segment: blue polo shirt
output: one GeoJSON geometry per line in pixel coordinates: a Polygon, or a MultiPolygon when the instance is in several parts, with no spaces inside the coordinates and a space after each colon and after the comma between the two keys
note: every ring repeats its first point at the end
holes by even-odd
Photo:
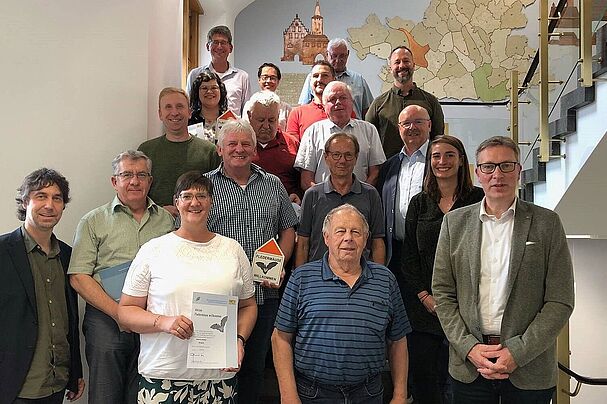
{"type": "Polygon", "coordinates": [[[275,327],[280,331],[295,334],[294,365],[296,370],[307,377],[325,384],[348,385],[361,383],[368,377],[381,372],[385,362],[386,340],[396,341],[406,336],[411,330],[395,277],[386,267],[361,259],[362,272],[352,289],[329,269],[326,253],[323,259],[305,264],[294,271],[286,287],[276,320],[275,327]]]}

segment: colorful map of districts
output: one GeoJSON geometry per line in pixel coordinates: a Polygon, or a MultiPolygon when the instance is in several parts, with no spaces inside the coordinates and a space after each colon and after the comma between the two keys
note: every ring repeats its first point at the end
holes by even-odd
{"type": "MultiPolygon", "coordinates": [[[[367,17],[364,26],[348,28],[348,40],[359,58],[363,60],[370,55],[386,60],[394,47],[405,45],[412,50],[416,67],[414,78],[417,85],[441,98],[477,100],[487,102],[505,100],[508,96],[508,81],[511,70],[518,70],[522,76],[527,70],[535,50],[529,47],[527,36],[513,34],[513,30],[526,27],[528,20],[524,10],[537,0],[431,0],[421,23],[397,17],[387,18],[383,24],[377,15],[372,14],[367,17]]],[[[382,92],[390,88],[393,81],[388,66],[384,66],[378,74],[383,82],[382,92]]]]}

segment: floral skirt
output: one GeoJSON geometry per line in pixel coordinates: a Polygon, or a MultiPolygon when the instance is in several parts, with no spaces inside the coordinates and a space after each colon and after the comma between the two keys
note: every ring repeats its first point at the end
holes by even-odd
{"type": "Polygon", "coordinates": [[[180,380],[155,379],[140,377],[139,384],[138,398],[137,400],[138,404],[219,404],[237,404],[237,377],[224,380],[178,381],[180,380]]]}

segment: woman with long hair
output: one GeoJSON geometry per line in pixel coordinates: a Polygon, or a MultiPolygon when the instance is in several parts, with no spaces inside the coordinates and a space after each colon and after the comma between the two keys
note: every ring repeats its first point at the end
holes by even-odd
{"type": "Polygon", "coordinates": [[[190,100],[190,106],[192,113],[188,123],[189,125],[202,124],[202,130],[198,130],[196,134],[197,136],[210,141],[216,144],[217,124],[217,118],[226,112],[228,108],[227,91],[219,76],[215,73],[207,69],[200,73],[193,83],[189,94],[190,100]]]}
{"type": "Polygon", "coordinates": [[[432,295],[431,285],[434,260],[443,216],[449,211],[482,201],[484,194],[481,188],[473,186],[467,157],[462,142],[454,136],[444,135],[436,138],[430,143],[426,159],[426,175],[424,179],[423,191],[412,198],[407,211],[405,229],[406,234],[403,250],[403,263],[402,267],[404,282],[403,299],[413,330],[407,337],[408,341],[410,365],[409,371],[412,394],[416,403],[448,403],[450,394],[447,382],[448,374],[448,342],[444,334],[436,314],[436,303],[432,295]]]}

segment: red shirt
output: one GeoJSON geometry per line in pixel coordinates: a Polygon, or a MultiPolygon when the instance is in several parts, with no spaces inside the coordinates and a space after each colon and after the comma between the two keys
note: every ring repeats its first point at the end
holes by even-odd
{"type": "Polygon", "coordinates": [[[294,166],[295,160],[300,143],[298,139],[288,134],[284,134],[278,127],[276,138],[267,143],[264,148],[258,141],[257,146],[257,155],[253,162],[269,173],[276,175],[280,180],[286,189],[288,194],[296,194],[302,199],[303,193],[300,187],[300,173],[294,166]]]}

